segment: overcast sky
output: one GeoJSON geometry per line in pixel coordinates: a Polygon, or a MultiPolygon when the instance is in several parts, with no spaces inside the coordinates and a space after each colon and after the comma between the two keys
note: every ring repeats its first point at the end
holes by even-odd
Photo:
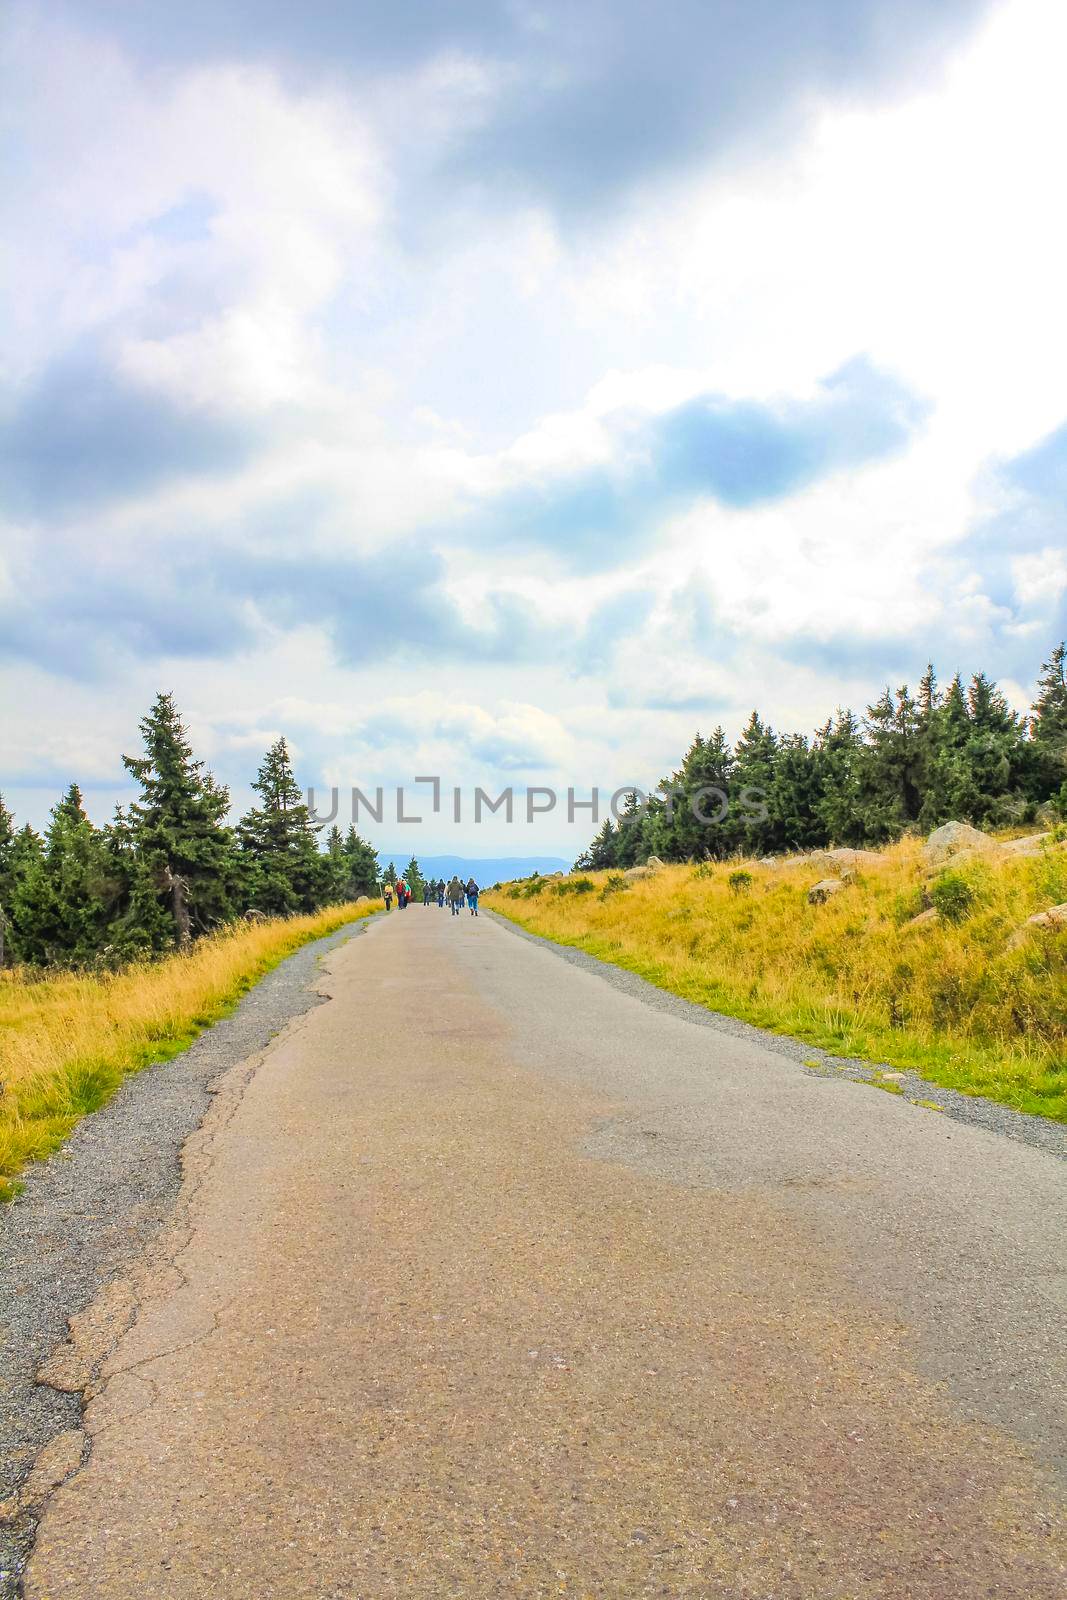
{"type": "MultiPolygon", "coordinates": [[[[173,689],[201,751],[241,805],[264,746],[285,731],[304,784],[391,785],[431,772],[458,786],[649,784],[675,764],[696,729],[738,731],[754,704],[779,728],[810,730],[840,703],[862,708],[888,682],[915,681],[930,654],[943,672],[989,668],[1022,708],[1042,660],[1067,630],[1067,318],[1064,313],[1067,8],[1058,0],[455,0],[54,1],[8,8],[2,93],[6,153],[0,404],[0,786],[21,820],[44,821],[58,791],[77,778],[101,822],[125,790],[120,760],[157,688],[173,689]]],[[[416,848],[572,855],[592,830],[556,815],[531,828],[424,826],[416,848]]],[[[412,831],[386,825],[369,833],[388,847],[412,831]]]]}

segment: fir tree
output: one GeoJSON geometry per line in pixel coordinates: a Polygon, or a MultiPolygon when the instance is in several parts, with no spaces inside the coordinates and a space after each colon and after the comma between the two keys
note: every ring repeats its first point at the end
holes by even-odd
{"type": "Polygon", "coordinates": [[[640,803],[636,791],[630,791],[623,802],[623,815],[616,830],[612,831],[612,818],[606,819],[607,834],[602,829],[596,840],[608,843],[607,857],[604,864],[626,869],[646,858],[649,853],[644,835],[640,803]]]}
{"type": "Polygon", "coordinates": [[[417,859],[412,855],[404,874],[405,881],[413,898],[421,896],[423,888],[423,877],[417,859]]]}
{"type": "Polygon", "coordinates": [[[12,920],[21,959],[40,965],[86,965],[109,953],[109,930],[117,908],[121,886],[112,873],[103,837],[84,812],[81,792],[75,783],[52,811],[42,850],[30,849],[12,892],[12,920]]]}
{"type": "Polygon", "coordinates": [[[286,740],[282,736],[268,749],[252,787],[260,797],[260,805],[251,809],[238,825],[237,837],[246,867],[247,892],[254,908],[267,914],[286,915],[315,909],[322,887],[322,866],[316,842],[317,831],[294,774],[286,740]]]}
{"type": "Polygon", "coordinates": [[[349,883],[349,865],[344,846],[344,839],[339,828],[334,824],[330,828],[326,836],[321,868],[320,897],[323,903],[333,904],[342,903],[351,898],[349,883]]]}
{"type": "Polygon", "coordinates": [[[575,867],[581,870],[605,870],[617,865],[617,850],[618,834],[612,818],[608,816],[603,823],[599,831],[588,849],[575,863],[575,867]]]}
{"type": "Polygon", "coordinates": [[[1028,788],[1035,799],[1042,800],[1051,799],[1063,815],[1067,815],[1067,644],[1061,642],[1043,666],[1031,720],[1032,747],[1028,776],[1028,788]]]}
{"type": "Polygon", "coordinates": [[[829,842],[825,823],[820,815],[820,805],[823,795],[821,765],[817,754],[803,734],[791,734],[780,737],[772,772],[769,807],[776,837],[784,846],[801,850],[824,845],[829,842]]]}
{"type": "Polygon", "coordinates": [[[374,898],[379,892],[379,872],[377,854],[373,846],[356,832],[354,826],[350,826],[345,839],[344,850],[348,868],[348,893],[352,899],[364,894],[374,898]]]}
{"type": "Polygon", "coordinates": [[[9,955],[6,949],[5,933],[11,896],[15,880],[14,866],[17,837],[13,815],[7,808],[0,793],[0,967],[4,966],[9,955]]]}
{"type": "Polygon", "coordinates": [[[905,684],[893,695],[889,689],[866,711],[867,753],[862,766],[858,802],[866,838],[872,842],[882,842],[896,837],[908,823],[917,819],[921,808],[920,778],[922,761],[918,735],[916,705],[905,684]]]}
{"type": "Polygon", "coordinates": [[[172,942],[184,947],[194,935],[232,917],[235,868],[232,834],[223,821],[229,808],[229,794],[193,755],[185,729],[170,694],[160,693],[140,725],[145,747],[144,757],[123,756],[123,763],[143,788],[140,800],[132,804],[125,823],[140,866],[134,893],[135,908],[141,901],[140,914],[149,925],[149,940],[155,949],[172,942]],[[152,913],[152,904],[168,911],[171,925],[167,930],[152,913]]]}
{"type": "Polygon", "coordinates": [[[771,812],[771,802],[775,787],[775,770],[778,753],[777,740],[773,730],[764,724],[755,709],[735,748],[730,812],[728,818],[728,835],[732,849],[759,856],[782,847],[785,843],[780,823],[771,812]]]}
{"type": "Polygon", "coordinates": [[[815,804],[821,830],[827,842],[834,845],[855,847],[863,844],[868,836],[861,805],[864,763],[866,752],[858,721],[851,710],[839,708],[834,719],[818,731],[814,745],[813,758],[818,774],[818,797],[815,804]]]}

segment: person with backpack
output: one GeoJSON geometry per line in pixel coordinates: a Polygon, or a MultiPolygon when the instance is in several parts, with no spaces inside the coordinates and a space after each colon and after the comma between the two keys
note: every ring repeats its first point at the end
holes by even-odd
{"type": "Polygon", "coordinates": [[[437,881],[435,888],[435,896],[439,907],[444,908],[446,887],[444,880],[441,879],[437,881]]]}
{"type": "Polygon", "coordinates": [[[410,896],[410,889],[405,879],[399,878],[396,887],[398,909],[406,909],[410,896]]]}
{"type": "Polygon", "coordinates": [[[385,910],[390,911],[392,907],[393,891],[393,885],[387,880],[383,882],[383,896],[385,903],[385,910]]]}
{"type": "Polygon", "coordinates": [[[433,892],[433,884],[429,881],[424,881],[423,886],[423,901],[424,907],[429,906],[431,901],[431,896],[433,892]]]}
{"type": "Polygon", "coordinates": [[[466,888],[466,897],[471,916],[478,916],[478,905],[479,887],[472,876],[468,881],[466,888]]]}
{"type": "Polygon", "coordinates": [[[448,886],[447,895],[453,917],[458,916],[464,897],[464,889],[457,876],[454,875],[448,886]]]}

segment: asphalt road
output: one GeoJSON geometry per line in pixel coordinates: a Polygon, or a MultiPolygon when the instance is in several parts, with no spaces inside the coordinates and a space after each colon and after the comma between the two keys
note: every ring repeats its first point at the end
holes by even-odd
{"type": "Polygon", "coordinates": [[[87,1318],[80,1337],[108,1354],[77,1431],[50,1446],[55,1479],[24,1585],[29,1600],[427,1596],[692,1596],[758,1600],[1063,1595],[1066,1164],[1052,1152],[946,1119],[861,1084],[811,1076],[779,1050],[630,993],[494,922],[415,906],[381,919],[329,959],[329,1002],[294,1020],[253,1070],[229,1072],[187,1151],[179,1204],[148,1261],[87,1318]]]}

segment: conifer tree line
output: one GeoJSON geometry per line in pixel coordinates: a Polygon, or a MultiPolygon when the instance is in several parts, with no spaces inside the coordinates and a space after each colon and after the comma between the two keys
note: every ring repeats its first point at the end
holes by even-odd
{"type": "Polygon", "coordinates": [[[834,846],[870,847],[884,844],[910,830],[927,832],[947,820],[965,821],[987,830],[1067,816],[1067,646],[1060,644],[1043,668],[1030,714],[1014,714],[994,682],[980,672],[965,685],[958,674],[943,691],[929,666],[914,696],[906,685],[883,693],[861,719],[842,709],[813,735],[777,734],[754,710],[738,742],[731,747],[720,726],[707,739],[697,734],[678,770],[662,780],[643,805],[635,792],[624,802],[622,823],[608,819],[575,866],[591,870],[639,865],[652,854],[669,861],[750,856],[834,846]],[[688,799],[703,790],[720,790],[728,797],[725,807],[712,797],[699,804],[705,820],[695,815],[688,799]]]}
{"type": "Polygon", "coordinates": [[[47,966],[111,965],[187,947],[194,939],[245,914],[289,915],[379,892],[376,850],[351,827],[345,835],[333,825],[323,839],[301,795],[284,737],[268,749],[252,786],[258,800],[236,826],[227,825],[230,795],[195,756],[172,696],[160,693],[141,725],[144,754],[122,759],[140,788],[140,797],[126,808],[120,806],[108,826],[97,827],[87,818],[79,785],[73,784],[54,808],[43,837],[27,824],[19,831],[0,795],[0,962],[47,966]]]}

